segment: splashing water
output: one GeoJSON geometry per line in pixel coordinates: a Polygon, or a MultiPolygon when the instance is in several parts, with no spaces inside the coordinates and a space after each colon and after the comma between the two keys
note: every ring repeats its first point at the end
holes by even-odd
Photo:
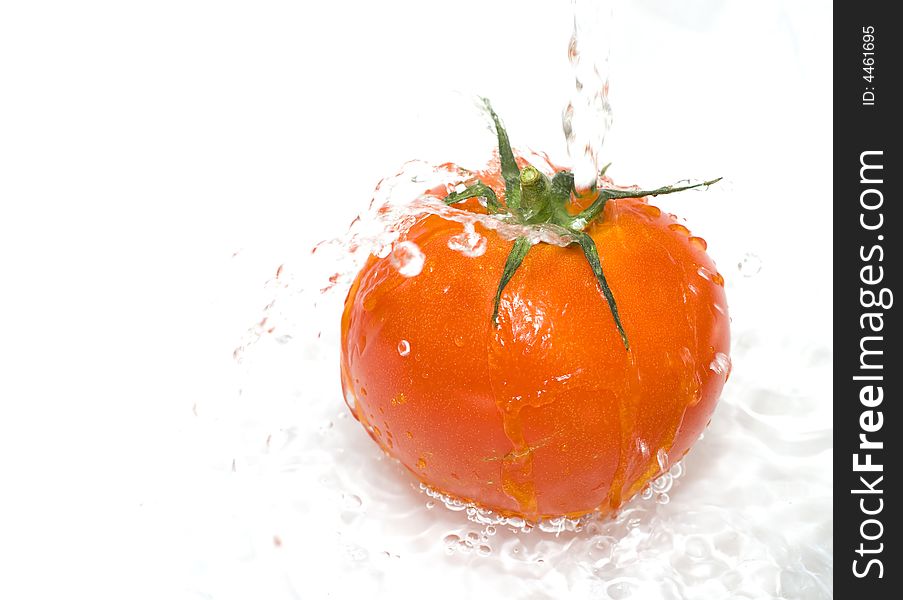
{"type": "MultiPolygon", "coordinates": [[[[264,289],[272,296],[234,353],[243,371],[241,400],[232,411],[218,414],[201,404],[198,421],[218,439],[228,440],[218,457],[247,492],[238,502],[228,495],[211,511],[225,523],[241,514],[243,529],[226,552],[235,554],[235,571],[251,568],[275,574],[287,587],[267,597],[296,598],[314,582],[330,586],[337,598],[363,592],[372,597],[410,597],[410,572],[420,572],[422,581],[458,579],[483,598],[531,597],[540,589],[551,598],[830,598],[833,558],[814,541],[822,532],[796,536],[793,545],[770,523],[807,523],[806,514],[830,512],[830,500],[817,494],[821,481],[813,466],[831,447],[831,427],[813,426],[808,418],[830,392],[819,385],[825,378],[812,376],[831,364],[830,350],[748,342],[758,334],[752,324],[735,323],[733,357],[738,370],[703,441],[681,460],[638,439],[640,452],[657,457],[662,473],[614,515],[546,518],[532,525],[519,517],[504,516],[425,486],[378,449],[338,402],[338,322],[345,292],[369,255],[387,258],[403,276],[418,277],[427,258],[404,234],[424,215],[438,215],[461,224],[461,232],[449,241],[450,248],[472,258],[484,254],[487,242],[475,225],[495,231],[506,240],[526,234],[531,240],[564,246],[572,240],[551,228],[515,226],[501,219],[445,206],[439,199],[480,175],[457,167],[412,161],[378,185],[368,211],[354,221],[345,235],[328,241],[277,268],[264,289]],[[780,382],[797,381],[792,393],[780,382]]],[[[569,52],[578,86],[562,119],[579,186],[589,187],[603,162],[602,148],[613,117],[608,99],[608,32],[611,27],[611,4],[575,0],[574,34],[569,52]]],[[[761,261],[750,253],[737,265],[740,274],[749,278],[761,269],[761,261]]],[[[219,589],[224,583],[199,572],[197,589],[219,589]]],[[[716,372],[730,372],[730,358],[717,355],[709,367],[716,372]]],[[[417,360],[417,350],[401,339],[396,350],[408,360],[417,360]]],[[[553,165],[530,159],[534,165],[551,175],[553,165]]],[[[717,273],[701,272],[703,278],[721,277],[717,273]]]]}
{"type": "MultiPolygon", "coordinates": [[[[476,223],[510,237],[523,233],[501,220],[444,206],[436,198],[476,176],[472,171],[413,162],[379,184],[368,212],[355,220],[345,236],[325,242],[278,267],[265,287],[272,297],[235,352],[244,374],[241,400],[229,419],[200,404],[198,421],[231,442],[220,453],[225,471],[248,482],[240,509],[253,541],[235,540],[236,554],[261,568],[278,569],[292,591],[308,589],[313,576],[343,596],[365,590],[377,597],[405,597],[411,569],[439,581],[452,575],[487,597],[527,597],[542,585],[552,597],[644,598],[800,597],[830,598],[832,558],[816,544],[790,543],[767,523],[804,523],[806,513],[830,511],[830,501],[815,494],[813,460],[831,449],[831,428],[813,429],[807,417],[827,391],[801,383],[823,381],[794,370],[786,375],[801,386],[791,396],[776,383],[788,365],[806,365],[814,374],[831,356],[820,348],[803,349],[744,343],[756,330],[736,323],[733,359],[740,366],[704,439],[682,461],[638,439],[640,452],[657,458],[663,472],[614,515],[548,518],[531,525],[519,517],[504,516],[427,487],[379,450],[341,404],[336,361],[339,343],[337,325],[344,295],[358,269],[370,254],[389,257],[404,245],[404,234],[422,214],[438,214],[461,224],[461,252],[479,251],[476,223]],[[759,483],[778,463],[790,476],[766,487],[759,483]],[[321,576],[285,565],[325,565],[321,576]],[[482,573],[476,584],[472,572],[482,573]]],[[[405,340],[398,340],[398,352],[416,361],[418,352],[405,340]]],[[[530,231],[531,236],[565,244],[555,231],[530,231]]],[[[715,356],[710,369],[730,370],[728,359],[715,356]]],[[[212,589],[222,583],[199,576],[198,589],[212,589]]],[[[221,509],[224,520],[237,510],[227,496],[221,509]]]]}
{"type": "Polygon", "coordinates": [[[752,277],[758,274],[762,268],[762,262],[758,255],[751,253],[746,253],[738,264],[738,271],[745,277],[752,277]]]}
{"type": "Polygon", "coordinates": [[[613,112],[609,99],[610,45],[613,29],[613,0],[572,0],[574,15],[574,27],[568,50],[568,56],[575,79],[575,89],[568,104],[563,113],[562,122],[578,191],[587,190],[596,184],[598,174],[604,164],[603,146],[613,121],[613,112]]]}
{"type": "Polygon", "coordinates": [[[397,269],[400,274],[406,277],[413,277],[419,275],[422,271],[425,260],[425,256],[416,243],[409,241],[402,241],[395,245],[390,255],[390,264],[397,269]]]}
{"type": "Polygon", "coordinates": [[[474,223],[465,223],[463,233],[452,236],[448,242],[448,247],[453,250],[460,252],[465,256],[473,258],[482,256],[485,253],[488,246],[488,242],[486,238],[475,231],[474,223]]]}

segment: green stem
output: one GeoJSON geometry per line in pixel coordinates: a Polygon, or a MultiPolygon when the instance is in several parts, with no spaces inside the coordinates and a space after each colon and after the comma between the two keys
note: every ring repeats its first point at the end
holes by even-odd
{"type": "Polygon", "coordinates": [[[527,165],[520,174],[521,200],[522,217],[526,223],[539,223],[546,222],[551,215],[552,210],[550,194],[551,190],[551,183],[547,176],[531,165],[527,165]]]}

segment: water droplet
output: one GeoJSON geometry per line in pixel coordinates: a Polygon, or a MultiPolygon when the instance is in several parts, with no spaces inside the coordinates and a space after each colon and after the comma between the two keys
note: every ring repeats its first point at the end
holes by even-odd
{"type": "Polygon", "coordinates": [[[668,226],[669,229],[678,233],[685,236],[689,236],[690,232],[684,225],[677,223],[673,223],[668,226]]]}
{"type": "Polygon", "coordinates": [[[342,493],[342,505],[344,509],[349,510],[356,510],[362,506],[362,500],[359,496],[352,494],[342,493]]]}
{"type": "Polygon", "coordinates": [[[479,537],[479,533],[472,531],[467,533],[467,538],[472,541],[474,542],[479,541],[480,535],[479,537]]]}
{"type": "Polygon", "coordinates": [[[657,461],[659,466],[662,471],[668,471],[668,465],[669,457],[667,452],[664,448],[660,448],[656,454],[657,461]]]}
{"type": "Polygon", "coordinates": [[[465,256],[473,258],[479,257],[485,254],[488,244],[487,239],[475,231],[474,223],[464,223],[464,232],[450,237],[447,244],[450,249],[459,252],[465,256]]]}
{"type": "Polygon", "coordinates": [[[364,561],[368,558],[368,554],[367,550],[359,546],[355,545],[346,545],[346,551],[349,557],[356,562],[360,562],[364,561]]]}
{"type": "Polygon", "coordinates": [[[483,544],[485,545],[480,545],[477,550],[478,554],[482,556],[486,556],[490,555],[492,551],[490,546],[483,544]]]}
{"type": "Polygon", "coordinates": [[[633,583],[626,581],[621,581],[623,582],[611,583],[606,589],[607,596],[613,600],[626,600],[634,595],[635,587],[633,583]]]}
{"type": "Polygon", "coordinates": [[[352,414],[356,414],[356,398],[351,390],[346,390],[344,394],[345,403],[349,408],[351,410],[352,414]]]}
{"type": "Polygon", "coordinates": [[[520,517],[509,517],[507,523],[510,526],[516,528],[523,528],[526,523],[524,519],[520,517]]]}
{"type": "Polygon", "coordinates": [[[762,260],[755,254],[747,252],[738,264],[738,268],[741,274],[745,277],[750,277],[754,276],[760,272],[762,268],[762,260]]]}
{"type": "Polygon", "coordinates": [[[661,209],[653,205],[645,204],[640,204],[639,207],[640,211],[650,218],[656,219],[660,217],[662,213],[661,209]]]}
{"type": "Polygon", "coordinates": [[[396,244],[390,255],[390,262],[394,268],[396,268],[401,275],[407,277],[413,277],[419,275],[423,268],[425,261],[425,257],[418,245],[410,241],[404,241],[396,244]]]}
{"type": "Polygon", "coordinates": [[[454,534],[450,534],[443,537],[443,542],[446,546],[451,547],[458,543],[460,539],[458,535],[454,534]]]}
{"type": "Polygon", "coordinates": [[[398,344],[397,349],[400,356],[404,357],[409,355],[411,350],[411,344],[406,340],[401,340],[398,344]]]}
{"type": "Polygon", "coordinates": [[[718,351],[708,368],[717,374],[729,374],[731,367],[731,359],[725,354],[718,351]]]}
{"type": "Polygon", "coordinates": [[[689,239],[690,244],[703,251],[707,250],[707,244],[705,240],[701,237],[691,236],[689,239]]]}

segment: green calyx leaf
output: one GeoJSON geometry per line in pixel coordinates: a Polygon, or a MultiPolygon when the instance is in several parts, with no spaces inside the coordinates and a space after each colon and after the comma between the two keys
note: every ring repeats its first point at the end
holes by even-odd
{"type": "MultiPolygon", "coordinates": [[[[625,199],[664,195],[702,187],[707,187],[718,182],[723,178],[714,179],[695,184],[682,186],[670,185],[651,190],[633,190],[603,189],[597,190],[598,195],[595,201],[587,208],[571,219],[568,225],[571,229],[581,230],[585,229],[587,225],[601,215],[608,200],[613,199],[625,199]]],[[[610,164],[602,170],[603,174],[610,164]]]]}
{"type": "Polygon", "coordinates": [[[481,181],[469,186],[460,192],[453,192],[446,197],[444,201],[448,206],[475,197],[484,197],[486,201],[487,210],[489,214],[499,214],[503,209],[494,191],[488,186],[481,181]]]}
{"type": "MultiPolygon", "coordinates": [[[[604,275],[602,263],[595,241],[585,231],[589,224],[601,218],[608,200],[658,196],[711,185],[718,182],[721,178],[690,185],[672,185],[649,190],[592,189],[597,198],[585,209],[573,216],[569,213],[568,206],[575,191],[573,174],[569,171],[559,171],[551,178],[529,164],[522,171],[518,168],[507,133],[488,99],[482,98],[485,107],[495,125],[502,177],[505,183],[505,206],[500,202],[496,192],[480,180],[459,192],[452,192],[443,201],[450,205],[475,197],[485,197],[487,212],[491,215],[509,215],[504,217],[507,221],[526,226],[543,224],[560,230],[580,246],[612,315],[617,329],[626,350],[630,351],[629,341],[619,314],[614,295],[604,275]]],[[[516,239],[506,261],[493,304],[492,323],[497,326],[502,293],[524,260],[532,245],[526,235],[516,239]]],[[[600,177],[606,173],[610,163],[600,171],[600,177]]]]}
{"type": "Polygon", "coordinates": [[[501,297],[502,292],[517,270],[532,247],[532,245],[528,238],[519,236],[516,240],[508,256],[504,267],[502,276],[494,299],[492,319],[493,324],[498,325],[498,315],[501,297]]]}
{"type": "Polygon", "coordinates": [[[580,245],[596,279],[602,293],[608,305],[611,312],[617,329],[620,335],[626,350],[630,350],[628,339],[619,315],[615,299],[603,272],[601,262],[595,242],[589,235],[584,232],[573,232],[578,244],[580,245]]]}
{"type": "Polygon", "coordinates": [[[488,99],[482,98],[484,104],[494,123],[497,134],[501,171],[506,187],[505,191],[506,203],[509,209],[515,214],[519,214],[521,207],[521,196],[520,175],[507,133],[498,116],[492,108],[488,99]]]}

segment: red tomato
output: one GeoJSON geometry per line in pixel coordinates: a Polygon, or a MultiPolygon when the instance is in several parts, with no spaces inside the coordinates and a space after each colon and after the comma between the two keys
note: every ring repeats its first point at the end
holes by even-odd
{"type": "MultiPolygon", "coordinates": [[[[494,319],[497,292],[515,243],[478,223],[474,229],[487,240],[486,252],[472,258],[449,246],[451,237],[462,234],[462,224],[436,215],[423,216],[403,237],[418,246],[426,258],[419,276],[403,276],[387,258],[370,257],[348,294],[342,319],[342,384],[353,411],[375,442],[434,489],[500,512],[530,519],[614,509],[685,454],[707,425],[729,372],[729,321],[722,278],[706,253],[706,243],[643,198],[612,198],[582,230],[594,243],[613,302],[609,302],[582,243],[562,247],[542,242],[532,246],[501,291],[494,319]]],[[[511,205],[511,189],[495,166],[481,180],[511,205]]],[[[588,205],[568,196],[567,212],[541,222],[567,222],[588,205]]],[[[487,210],[472,198],[459,206],[475,212],[487,210]]]]}

